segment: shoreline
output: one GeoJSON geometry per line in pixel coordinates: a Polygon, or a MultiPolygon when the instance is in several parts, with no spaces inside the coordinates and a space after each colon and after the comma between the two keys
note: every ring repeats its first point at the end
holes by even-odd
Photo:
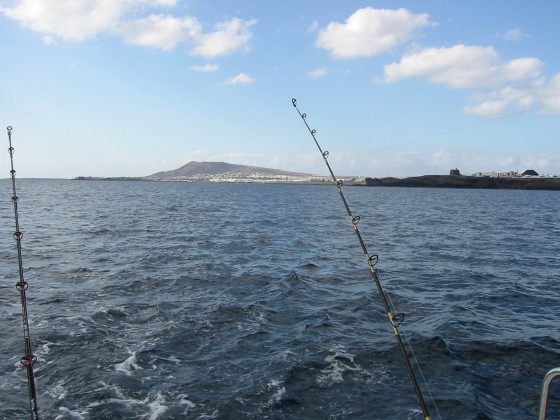
{"type": "MultiPolygon", "coordinates": [[[[437,175],[425,175],[420,176],[401,178],[389,177],[375,178],[365,177],[365,183],[363,177],[361,181],[355,182],[357,178],[342,178],[345,186],[388,187],[429,188],[487,189],[547,190],[560,191],[560,178],[529,177],[513,177],[509,178],[503,177],[488,177],[437,175]]],[[[272,178],[224,178],[206,177],[187,179],[157,179],[146,177],[85,177],[81,176],[73,179],[79,181],[138,181],[161,182],[208,182],[286,184],[303,185],[325,185],[332,184],[332,180],[327,177],[319,177],[301,180],[272,178]]]]}
{"type": "Polygon", "coordinates": [[[423,176],[400,178],[387,177],[383,178],[366,178],[366,182],[365,186],[390,187],[436,188],[488,189],[510,189],[533,190],[560,190],[560,178],[515,178],[486,177],[439,175],[423,175],[423,176]]]}

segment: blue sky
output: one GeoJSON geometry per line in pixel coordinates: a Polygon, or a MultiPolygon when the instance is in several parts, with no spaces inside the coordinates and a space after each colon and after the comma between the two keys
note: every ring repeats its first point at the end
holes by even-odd
{"type": "MultiPolygon", "coordinates": [[[[12,126],[18,177],[141,176],[176,168],[190,161],[219,161],[322,174],[326,173],[324,162],[290,101],[295,97],[322,145],[337,175],[408,176],[427,174],[446,174],[456,166],[463,173],[535,169],[538,173],[560,173],[560,56],[558,52],[560,2],[549,0],[395,1],[119,0],[0,0],[0,122],[12,126]]],[[[8,178],[7,134],[3,134],[6,146],[0,162],[8,178]]]]}

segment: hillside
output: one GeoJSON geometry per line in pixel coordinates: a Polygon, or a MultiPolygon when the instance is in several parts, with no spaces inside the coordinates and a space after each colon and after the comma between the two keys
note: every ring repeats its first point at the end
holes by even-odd
{"type": "Polygon", "coordinates": [[[228,174],[245,175],[283,176],[300,177],[307,177],[311,176],[310,174],[284,171],[276,169],[243,165],[231,164],[223,162],[198,162],[192,161],[175,170],[158,172],[145,178],[152,179],[166,179],[189,178],[204,176],[212,176],[228,174]]]}

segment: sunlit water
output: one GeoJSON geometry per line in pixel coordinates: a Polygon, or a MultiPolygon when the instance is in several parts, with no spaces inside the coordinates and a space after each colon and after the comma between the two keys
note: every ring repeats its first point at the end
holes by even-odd
{"type": "MultiPolygon", "coordinates": [[[[43,418],[74,419],[212,419],[419,419],[423,417],[389,323],[353,229],[334,186],[38,180],[18,180],[19,208],[31,332],[40,412],[43,418]]],[[[454,190],[345,187],[344,191],[353,212],[361,217],[359,227],[371,254],[378,253],[380,278],[397,312],[407,314],[401,330],[410,343],[423,375],[417,372],[433,419],[524,419],[537,417],[541,382],[547,370],[560,365],[560,288],[559,223],[560,192],[538,191],[454,190]]],[[[0,327],[0,419],[29,418],[29,403],[25,371],[18,361],[24,352],[18,282],[11,186],[9,179],[0,181],[0,327]]],[[[551,416],[560,416],[560,389],[552,387],[551,416]]]]}

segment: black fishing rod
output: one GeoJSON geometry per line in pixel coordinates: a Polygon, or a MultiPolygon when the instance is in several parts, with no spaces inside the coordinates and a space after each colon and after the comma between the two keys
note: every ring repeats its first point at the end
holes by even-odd
{"type": "Polygon", "coordinates": [[[10,175],[11,173],[13,195],[12,199],[14,210],[16,232],[13,235],[17,245],[19,276],[19,281],[16,285],[17,290],[20,292],[22,311],[25,349],[25,354],[20,360],[22,365],[26,367],[29,393],[31,417],[35,420],[39,419],[36,388],[34,375],[33,366],[37,359],[32,353],[27,305],[26,291],[28,287],[28,283],[24,281],[24,276],[21,241],[23,236],[19,226],[18,208],[17,204],[19,200],[17,196],[14,165],[13,158],[14,150],[11,138],[12,127],[8,125],[7,129],[8,133],[11,168],[10,175]]]}
{"type": "Polygon", "coordinates": [[[404,319],[404,314],[393,314],[387,297],[382,286],[375,266],[378,261],[378,255],[370,255],[358,227],[360,216],[354,216],[342,191],[343,181],[336,178],[332,169],[328,161],[329,152],[322,150],[316,137],[316,130],[309,127],[306,118],[306,114],[301,112],[297,106],[297,100],[292,98],[292,104],[299,114],[306,126],[323,158],[334,183],[337,188],[347,213],[351,221],[374,280],[386,311],[401,352],[404,358],[405,365],[411,380],[420,405],[426,420],[430,420],[430,416],[420,387],[413,369],[398,328],[404,319]]]}

